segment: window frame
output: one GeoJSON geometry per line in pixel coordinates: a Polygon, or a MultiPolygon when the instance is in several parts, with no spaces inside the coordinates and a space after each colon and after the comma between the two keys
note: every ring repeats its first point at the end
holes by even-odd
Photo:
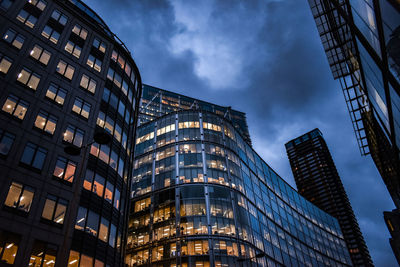
{"type": "Polygon", "coordinates": [[[17,96],[13,94],[9,94],[4,103],[2,109],[2,111],[8,114],[14,118],[20,121],[22,121],[25,117],[27,110],[28,112],[29,106],[29,102],[28,102],[17,96]],[[13,103],[15,104],[11,112],[6,111],[5,108],[7,108],[6,104],[9,99],[13,100],[14,101],[13,103]],[[18,115],[19,114],[15,114],[19,108],[20,110],[22,106],[24,113],[21,119],[18,115]],[[20,106],[20,103],[21,104],[23,105],[20,106]]]}
{"type": "Polygon", "coordinates": [[[26,38],[25,37],[24,35],[18,32],[10,27],[7,30],[4,34],[2,38],[3,41],[15,48],[19,50],[22,48],[26,38]],[[21,45],[19,46],[15,44],[15,41],[19,42],[21,45]],[[9,38],[11,35],[12,33],[13,35],[9,40],[9,38]]]}
{"type": "Polygon", "coordinates": [[[88,102],[79,97],[75,97],[74,103],[72,108],[72,112],[73,112],[78,115],[82,117],[86,120],[89,120],[90,114],[92,107],[92,105],[88,102]],[[88,115],[87,117],[82,114],[84,112],[85,112],[84,108],[85,106],[88,107],[89,111],[88,110],[88,115]],[[75,107],[79,108],[79,113],[75,108],[75,107]],[[76,105],[77,103],[77,102],[81,104],[80,106],[76,105]]]}
{"type": "Polygon", "coordinates": [[[68,184],[72,184],[75,178],[77,167],[77,163],[71,160],[61,156],[58,156],[55,165],[53,173],[53,177],[57,180],[66,182],[68,184]],[[62,176],[56,175],[57,168],[58,169],[62,170],[61,175],[62,176]],[[71,172],[73,169],[73,174],[67,177],[65,177],[66,174],[71,172]],[[59,167],[63,165],[65,166],[63,167],[59,167]],[[60,164],[60,165],[57,164],[61,163],[60,164]]]}
{"type": "Polygon", "coordinates": [[[41,216],[41,220],[42,220],[49,223],[57,225],[62,227],[64,223],[65,216],[67,212],[69,203],[66,199],[50,194],[48,194],[44,203],[41,216]],[[55,216],[57,211],[60,207],[58,206],[64,206],[65,209],[63,215],[61,222],[59,218],[57,221],[55,216]],[[46,208],[51,209],[52,208],[51,213],[51,218],[45,218],[44,215],[46,208]],[[48,200],[54,202],[54,206],[52,207],[50,203],[48,205],[48,200]]]}
{"type": "Polygon", "coordinates": [[[61,59],[60,59],[56,67],[56,73],[57,73],[70,81],[72,81],[73,78],[75,73],[76,68],[71,64],[61,59]],[[67,72],[72,70],[72,74],[70,78],[68,77],[70,76],[66,76],[67,72]],[[60,71],[63,69],[60,66],[60,64],[63,64],[64,66],[64,71],[60,71]]]}
{"type": "Polygon", "coordinates": [[[4,208],[11,211],[15,211],[22,214],[29,214],[29,213],[31,209],[35,194],[35,189],[32,187],[16,181],[12,181],[10,185],[9,184],[8,192],[6,198],[4,202],[4,208]],[[12,186],[14,186],[20,191],[18,195],[18,200],[16,203],[14,200],[14,206],[11,206],[7,204],[7,202],[12,201],[12,195],[10,195],[11,190],[12,186]],[[26,191],[31,193],[31,196],[29,204],[27,210],[20,207],[20,204],[23,199],[27,196],[26,191]]]}
{"type": "Polygon", "coordinates": [[[21,154],[20,164],[34,169],[40,171],[42,170],[48,153],[48,150],[40,146],[28,141],[25,146],[22,155],[21,154]],[[28,146],[29,147],[33,150],[33,153],[31,157],[30,158],[30,163],[29,163],[22,161],[24,157],[25,153],[29,153],[27,151],[28,146]],[[38,168],[34,166],[38,152],[42,153],[42,157],[44,154],[43,160],[40,165],[40,168],[38,168]]]}
{"type": "Polygon", "coordinates": [[[39,45],[37,44],[35,44],[31,50],[29,54],[31,58],[35,59],[37,61],[45,66],[47,66],[50,60],[51,60],[52,54],[51,52],[45,49],[39,45]],[[34,56],[35,53],[34,49],[36,48],[40,51],[38,57],[34,56]],[[42,61],[44,53],[48,55],[48,57],[47,61],[42,61]]]}
{"type": "Polygon", "coordinates": [[[89,92],[94,95],[96,91],[97,87],[97,82],[95,79],[84,73],[83,73],[81,77],[80,84],[79,83],[80,88],[81,88],[89,92]],[[94,85],[94,89],[90,89],[93,87],[94,85]],[[85,88],[85,86],[86,82],[87,84],[85,88]],[[83,80],[86,79],[86,81],[83,80]]]}
{"type": "Polygon", "coordinates": [[[57,117],[42,109],[40,109],[34,123],[34,127],[35,127],[40,130],[47,134],[52,135],[53,135],[56,129],[58,119],[57,117]],[[47,130],[47,128],[49,121],[52,121],[54,124],[54,128],[52,132],[47,130]],[[38,122],[38,119],[39,115],[42,115],[42,118],[45,120],[43,124],[43,122],[38,122]],[[38,127],[37,123],[41,123],[42,125],[38,125],[40,126],[44,126],[42,128],[38,127]]]}
{"type": "Polygon", "coordinates": [[[48,86],[46,91],[45,98],[46,98],[50,100],[60,106],[63,106],[65,102],[65,100],[68,94],[68,91],[62,87],[55,83],[51,82],[48,86]],[[56,98],[60,97],[59,94],[61,92],[65,94],[65,97],[61,99],[63,99],[62,103],[57,102],[56,98]],[[49,91],[55,95],[53,99],[48,95],[48,93],[49,91]],[[54,88],[56,90],[55,94],[53,91],[50,91],[50,87],[54,88]]]}

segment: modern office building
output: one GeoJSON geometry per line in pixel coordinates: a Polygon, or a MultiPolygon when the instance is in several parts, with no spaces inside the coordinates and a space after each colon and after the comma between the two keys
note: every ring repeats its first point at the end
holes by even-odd
{"type": "MultiPolygon", "coordinates": [[[[394,211],[390,216],[385,216],[387,224],[396,225],[387,221],[399,216],[400,202],[400,85],[400,2],[395,0],[308,0],[334,77],[340,81],[361,152],[364,155],[371,155],[378,169],[398,211],[394,211]]],[[[391,244],[400,265],[400,236],[392,235],[391,244]]],[[[393,231],[389,228],[390,232],[394,233],[400,230],[393,231]]]]}
{"type": "Polygon", "coordinates": [[[315,129],[307,133],[286,143],[285,145],[294,177],[299,193],[308,200],[324,211],[337,218],[345,240],[352,262],[354,266],[373,266],[372,261],[350,203],[342,183],[327,145],[319,129],[315,129]]]}
{"type": "MultiPolygon", "coordinates": [[[[351,266],[351,261],[337,220],[321,210],[301,196],[271,169],[254,151],[232,121],[225,114],[193,108],[167,111],[138,127],[135,151],[135,155],[126,257],[127,266],[255,266],[305,266],[351,266]]],[[[161,91],[172,99],[184,98],[171,92],[161,91]]]]}
{"type": "Polygon", "coordinates": [[[0,266],[123,266],[124,254],[125,221],[127,221],[128,185],[133,159],[131,146],[135,131],[142,85],[137,67],[126,47],[109,29],[100,17],[79,0],[0,0],[0,192],[0,266]]]}

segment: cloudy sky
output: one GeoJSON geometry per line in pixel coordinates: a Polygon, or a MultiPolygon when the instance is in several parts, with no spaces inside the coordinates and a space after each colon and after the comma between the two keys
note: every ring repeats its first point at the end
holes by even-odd
{"type": "Polygon", "coordinates": [[[85,0],[105,21],[113,32],[123,40],[131,52],[138,66],[144,83],[236,109],[247,113],[249,128],[255,149],[286,181],[295,186],[284,146],[287,141],[317,127],[322,131],[329,147],[376,266],[397,266],[388,241],[389,235],[383,220],[382,211],[395,208],[370,157],[361,157],[342,93],[338,83],[333,80],[308,4],[307,0],[229,0],[176,1],[140,0],[85,0]]]}

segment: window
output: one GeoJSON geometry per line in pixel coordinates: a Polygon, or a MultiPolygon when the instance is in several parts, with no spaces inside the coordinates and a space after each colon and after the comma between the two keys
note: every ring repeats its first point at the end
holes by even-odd
{"type": "Polygon", "coordinates": [[[20,236],[10,232],[4,231],[0,231],[0,256],[1,262],[7,264],[6,267],[9,263],[10,265],[14,264],[14,262],[18,249],[18,248],[21,238],[20,236]]]}
{"type": "Polygon", "coordinates": [[[33,28],[35,25],[38,19],[38,18],[31,14],[26,11],[27,10],[22,9],[17,16],[17,20],[18,20],[27,26],[31,28],[33,28]]]}
{"type": "Polygon", "coordinates": [[[57,160],[53,175],[54,176],[65,181],[72,183],[74,179],[74,176],[76,168],[76,163],[73,162],[65,158],[60,156],[57,160]]]}
{"type": "Polygon", "coordinates": [[[79,59],[79,58],[81,54],[82,48],[78,45],[72,41],[70,39],[65,46],[65,51],[66,51],[74,56],[79,59]]]}
{"type": "Polygon", "coordinates": [[[55,266],[57,250],[57,246],[51,244],[36,240],[33,246],[32,252],[30,256],[29,266],[38,266],[53,267],[55,266]]]}
{"type": "Polygon", "coordinates": [[[85,89],[94,94],[96,89],[96,84],[97,84],[95,80],[84,74],[83,74],[80,82],[80,86],[85,89]]]}
{"type": "Polygon", "coordinates": [[[43,34],[41,35],[55,44],[57,44],[60,37],[60,33],[51,27],[52,26],[46,25],[43,30],[41,34],[43,34]]]}
{"type": "MultiPolygon", "coordinates": [[[[12,5],[13,1],[11,0],[0,0],[0,8],[4,10],[8,10],[8,8],[12,5]]],[[[1,252],[1,247],[0,250],[1,252]]]]}
{"type": "Polygon", "coordinates": [[[51,57],[51,53],[43,48],[36,44],[33,48],[30,53],[30,56],[35,59],[42,63],[42,64],[47,65],[51,57]]]}
{"type": "Polygon", "coordinates": [[[12,115],[21,120],[23,120],[27,110],[29,106],[29,103],[25,101],[14,95],[10,94],[7,99],[3,106],[2,110],[12,115]]]}
{"type": "Polygon", "coordinates": [[[52,18],[57,21],[57,22],[63,26],[65,26],[68,20],[68,17],[59,11],[58,10],[54,10],[51,16],[51,18],[52,18]]]}
{"type": "Polygon", "coordinates": [[[7,156],[15,139],[15,135],[12,134],[1,129],[0,130],[0,155],[7,156]]]}
{"type": "Polygon", "coordinates": [[[47,2],[43,0],[29,0],[28,3],[36,7],[40,10],[43,11],[45,8],[47,4],[47,2]]]}
{"type": "Polygon", "coordinates": [[[88,34],[87,30],[83,28],[83,27],[78,24],[77,24],[73,27],[72,32],[74,33],[80,37],[84,40],[86,40],[88,34]]]}
{"type": "Polygon", "coordinates": [[[45,159],[46,159],[47,151],[46,149],[30,142],[29,141],[25,147],[21,160],[21,163],[25,164],[37,169],[41,170],[43,166],[45,159]]]}
{"type": "Polygon", "coordinates": [[[106,44],[97,38],[94,38],[93,45],[93,47],[97,48],[97,49],[103,53],[105,53],[106,49],[106,44]]]}
{"type": "Polygon", "coordinates": [[[32,72],[31,70],[27,68],[23,68],[17,77],[17,81],[18,81],[23,84],[34,90],[36,90],[38,85],[40,81],[41,76],[36,73],[32,72]]]}
{"type": "Polygon", "coordinates": [[[91,108],[91,104],[90,104],[87,102],[78,97],[76,97],[75,100],[72,110],[73,111],[78,114],[87,119],[89,118],[89,116],[91,108]]]}
{"type": "Polygon", "coordinates": [[[25,40],[25,37],[21,34],[18,33],[10,28],[9,28],[5,34],[4,33],[3,40],[5,41],[13,46],[18,49],[21,49],[25,40]]]}
{"type": "Polygon", "coordinates": [[[58,119],[54,116],[45,111],[41,110],[40,110],[38,115],[36,118],[34,126],[42,130],[47,133],[53,135],[56,128],[57,121],[58,119]]]}
{"type": "Polygon", "coordinates": [[[34,194],[34,189],[28,186],[24,186],[24,185],[16,182],[12,182],[9,189],[8,194],[5,201],[5,206],[22,211],[23,212],[28,213],[30,210],[34,194]]]}
{"type": "Polygon", "coordinates": [[[46,93],[46,97],[56,102],[57,104],[62,105],[63,105],[67,94],[67,91],[59,86],[53,83],[51,83],[48,88],[47,92],[46,93]]]}
{"type": "Polygon", "coordinates": [[[69,64],[62,60],[60,60],[57,66],[56,71],[60,74],[67,78],[67,79],[72,80],[74,74],[75,68],[69,64]]]}
{"type": "Polygon", "coordinates": [[[51,221],[58,224],[63,224],[66,211],[68,205],[68,201],[64,199],[52,195],[48,195],[46,199],[42,214],[42,218],[46,220],[51,221]]]}
{"type": "Polygon", "coordinates": [[[101,221],[99,231],[99,239],[105,242],[109,241],[108,240],[109,221],[107,219],[103,218],[101,218],[101,221]]]}
{"type": "Polygon", "coordinates": [[[75,229],[80,230],[84,230],[85,225],[87,217],[87,209],[82,207],[79,207],[76,221],[75,228],[75,229]]]}
{"type": "Polygon", "coordinates": [[[0,54],[0,73],[7,74],[9,69],[10,68],[12,64],[12,60],[9,58],[0,54]]]}
{"type": "Polygon", "coordinates": [[[89,210],[87,218],[87,224],[86,222],[85,232],[89,232],[87,233],[94,235],[92,236],[97,236],[98,229],[99,223],[99,215],[95,213],[94,212],[89,210]]]}
{"type": "Polygon", "coordinates": [[[101,71],[102,61],[99,59],[95,57],[91,54],[90,54],[87,61],[87,65],[99,72],[101,71]]]}
{"type": "Polygon", "coordinates": [[[64,136],[63,140],[74,145],[80,148],[83,142],[84,135],[84,131],[72,125],[68,125],[68,126],[64,134],[64,136]]]}

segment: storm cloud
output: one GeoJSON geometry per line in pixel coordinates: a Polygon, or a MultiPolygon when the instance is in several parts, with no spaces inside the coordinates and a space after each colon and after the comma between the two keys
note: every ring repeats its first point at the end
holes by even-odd
{"type": "Polygon", "coordinates": [[[359,223],[374,262],[376,266],[393,266],[397,265],[388,241],[389,235],[383,220],[382,212],[394,208],[383,182],[370,157],[361,157],[340,86],[332,77],[307,0],[277,0],[251,1],[233,0],[175,1],[85,0],[105,21],[113,32],[122,39],[131,52],[138,66],[144,83],[222,105],[230,106],[247,114],[250,132],[255,150],[289,183],[295,186],[284,146],[287,141],[317,127],[323,132],[359,223]]]}

